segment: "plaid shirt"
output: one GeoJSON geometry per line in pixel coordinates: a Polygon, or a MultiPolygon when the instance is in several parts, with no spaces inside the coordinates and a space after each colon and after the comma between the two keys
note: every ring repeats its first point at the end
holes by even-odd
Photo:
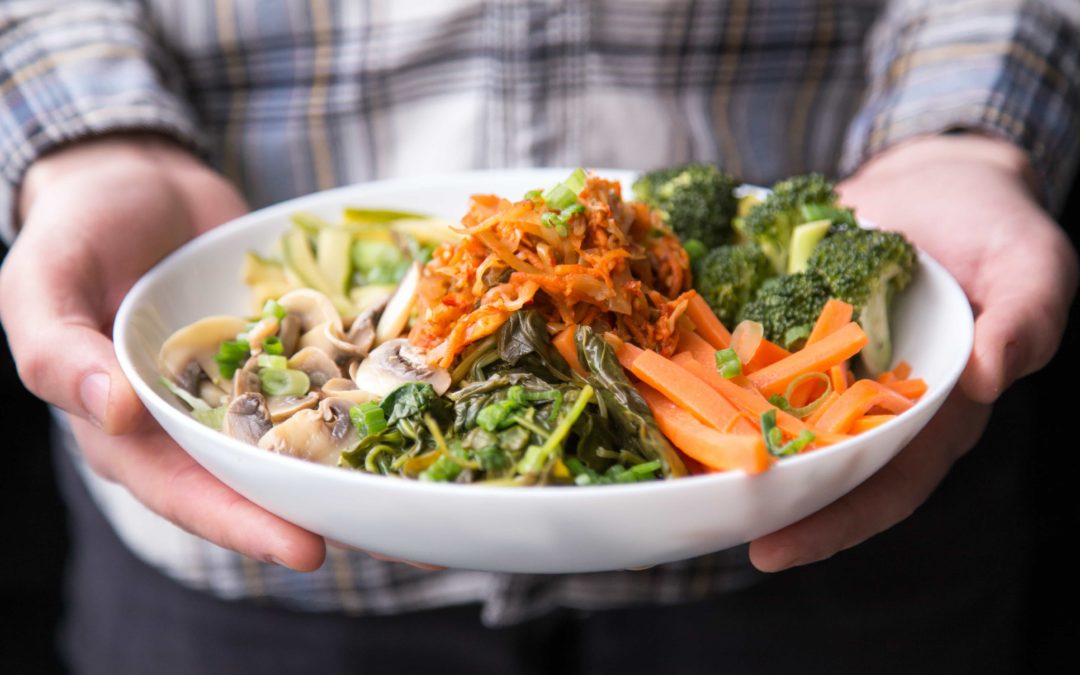
{"type": "MultiPolygon", "coordinates": [[[[141,129],[167,134],[198,150],[240,186],[255,207],[341,184],[409,174],[491,167],[574,165],[643,169],[693,160],[717,163],[750,182],[769,183],[781,176],[814,170],[842,176],[876,152],[916,135],[966,128],[1007,139],[1028,151],[1051,205],[1058,204],[1074,172],[1080,135],[1080,4],[1073,0],[819,0],[633,0],[366,0],[183,0],[5,0],[0,7],[0,229],[11,240],[14,194],[25,169],[41,154],[62,143],[105,132],[141,129]]],[[[389,613],[467,602],[483,603],[483,620],[494,625],[516,622],[554,607],[599,608],[629,604],[684,602],[745,585],[754,579],[742,548],[638,572],[556,576],[507,575],[462,571],[425,572],[332,549],[324,568],[309,575],[255,563],[184,533],[141,507],[122,489],[83,471],[91,491],[134,552],[180,581],[224,597],[261,597],[302,609],[389,613]]]]}

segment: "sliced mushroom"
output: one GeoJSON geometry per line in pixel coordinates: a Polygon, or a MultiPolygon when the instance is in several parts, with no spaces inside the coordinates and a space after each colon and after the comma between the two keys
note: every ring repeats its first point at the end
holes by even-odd
{"type": "Polygon", "coordinates": [[[387,303],[383,302],[362,312],[352,323],[345,337],[346,341],[358,347],[362,352],[361,356],[366,356],[374,345],[376,333],[376,322],[387,303]]]}
{"type": "Polygon", "coordinates": [[[237,335],[245,330],[247,323],[244,319],[232,316],[211,316],[195,322],[173,333],[163,344],[159,353],[159,364],[163,372],[175,383],[191,393],[196,393],[198,378],[195,369],[196,365],[218,387],[224,386],[219,367],[214,358],[222,342],[236,339],[237,335]]]}
{"type": "Polygon", "coordinates": [[[447,370],[429,365],[424,352],[411,344],[406,339],[400,338],[382,344],[372,351],[370,355],[357,368],[353,378],[358,388],[380,398],[385,396],[403,383],[420,381],[431,383],[437,395],[441,395],[450,387],[451,377],[447,370]]]}
{"type": "Polygon", "coordinates": [[[322,395],[327,398],[334,397],[347,399],[354,404],[361,404],[375,400],[375,396],[369,392],[357,388],[353,380],[345,378],[335,378],[326,382],[322,388],[322,395]]]}
{"type": "Polygon", "coordinates": [[[405,275],[394,294],[389,300],[379,319],[376,327],[375,344],[379,345],[399,336],[407,323],[418,292],[421,273],[421,263],[414,261],[405,275]]]}
{"type": "Polygon", "coordinates": [[[300,333],[304,334],[322,323],[331,322],[341,331],[343,327],[341,316],[329,298],[325,295],[315,290],[303,288],[292,291],[284,295],[278,300],[278,304],[285,309],[288,315],[295,316],[300,322],[300,333]]]}
{"type": "Polygon", "coordinates": [[[342,365],[354,358],[366,356],[368,352],[368,348],[363,348],[348,341],[338,327],[331,322],[326,322],[305,333],[300,339],[299,344],[301,348],[316,348],[324,352],[338,365],[342,365]]]}
{"type": "Polygon", "coordinates": [[[267,405],[271,420],[274,424],[279,424],[299,411],[316,407],[320,397],[316,392],[312,391],[302,396],[271,396],[267,398],[267,405]]]}
{"type": "Polygon", "coordinates": [[[300,319],[296,316],[287,314],[282,320],[279,327],[278,336],[282,344],[282,352],[284,356],[290,357],[295,353],[298,348],[301,324],[300,319]]]}
{"type": "Polygon", "coordinates": [[[199,397],[212,407],[218,407],[227,403],[230,399],[229,395],[224,390],[210,382],[209,380],[204,378],[200,380],[198,387],[198,393],[199,397]]]}
{"type": "Polygon", "coordinates": [[[247,339],[253,351],[256,350],[261,350],[263,341],[267,338],[276,335],[279,329],[279,320],[275,317],[265,317],[256,322],[251,328],[247,330],[247,339]]]}
{"type": "Polygon", "coordinates": [[[316,410],[301,410],[265,434],[258,442],[259,447],[281,454],[286,454],[310,461],[330,465],[336,464],[341,452],[350,448],[360,440],[348,415],[353,402],[339,398],[323,399],[316,410]]]}
{"type": "Polygon", "coordinates": [[[232,391],[232,397],[237,398],[247,393],[261,393],[261,382],[256,369],[256,360],[253,356],[248,361],[243,368],[237,370],[234,375],[232,391]]]}
{"type": "Polygon", "coordinates": [[[247,443],[254,445],[273,427],[264,397],[257,393],[245,393],[232,401],[226,410],[222,429],[227,435],[247,443]]]}
{"type": "Polygon", "coordinates": [[[293,355],[288,361],[288,368],[302,371],[308,376],[311,389],[320,389],[327,381],[341,376],[341,371],[335,362],[321,349],[314,347],[305,347],[293,355]]]}

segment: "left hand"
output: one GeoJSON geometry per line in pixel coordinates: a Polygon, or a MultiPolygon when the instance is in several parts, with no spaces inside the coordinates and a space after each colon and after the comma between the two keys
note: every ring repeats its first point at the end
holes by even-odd
{"type": "Polygon", "coordinates": [[[949,270],[966,292],[975,314],[974,349],[958,386],[926,429],[875,475],[836,502],[794,524],[750,543],[750,559],[757,568],[768,573],[827,558],[901,522],[929,497],[955,461],[975,445],[989,418],[990,405],[1017,379],[1043,368],[1058,348],[1077,283],[1077,257],[1067,237],[1039,204],[1032,190],[1025,154],[1007,142],[974,135],[920,138],[895,147],[868,162],[857,174],[839,186],[843,203],[856,207],[858,215],[885,229],[902,232],[949,270]]]}

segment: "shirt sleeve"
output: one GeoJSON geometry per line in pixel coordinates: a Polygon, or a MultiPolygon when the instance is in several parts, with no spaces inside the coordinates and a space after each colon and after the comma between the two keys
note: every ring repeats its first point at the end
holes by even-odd
{"type": "Polygon", "coordinates": [[[26,169],[41,155],[58,146],[88,136],[127,131],[149,131],[165,134],[188,146],[200,147],[194,114],[183,98],[177,68],[150,25],[138,0],[4,0],[0,5],[0,234],[8,243],[14,238],[17,191],[26,169]]]}
{"type": "Polygon", "coordinates": [[[841,170],[851,172],[872,155],[913,136],[961,130],[973,130],[1010,141],[1027,152],[1042,184],[1045,202],[1052,208],[1059,208],[1073,180],[1080,148],[1080,4],[1074,0],[891,0],[868,42],[869,80],[867,99],[848,130],[841,170]]]}

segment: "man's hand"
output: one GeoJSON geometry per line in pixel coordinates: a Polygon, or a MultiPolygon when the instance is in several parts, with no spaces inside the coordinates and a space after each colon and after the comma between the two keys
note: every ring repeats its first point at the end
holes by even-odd
{"type": "Polygon", "coordinates": [[[34,394],[68,412],[89,465],[100,475],[123,484],[145,505],[188,531],[249,556],[301,570],[313,570],[321,564],[326,550],[322,539],[263,510],[218,481],[186,454],[149,418],[118,365],[109,335],[116,310],[127,289],[151,266],[189,239],[247,211],[242,198],[225,180],[182,149],[165,140],[145,135],[111,137],[76,143],[37,161],[27,174],[20,199],[23,227],[0,272],[0,314],[23,382],[34,394]]]}
{"type": "Polygon", "coordinates": [[[844,203],[855,206],[859,215],[884,229],[901,231],[948,269],[960,283],[971,302],[976,320],[973,352],[959,385],[927,428],[879,472],[837,502],[795,524],[751,543],[750,559],[761,571],[774,571],[825,559],[898,523],[913,512],[943,479],[953,463],[975,444],[985,426],[991,404],[1012,382],[1045,366],[1059,345],[1077,282],[1077,259],[1068,239],[1039,204],[1029,184],[1027,160],[1019,150],[1005,142],[977,136],[921,138],[895,148],[872,160],[840,187],[844,203]]]}

